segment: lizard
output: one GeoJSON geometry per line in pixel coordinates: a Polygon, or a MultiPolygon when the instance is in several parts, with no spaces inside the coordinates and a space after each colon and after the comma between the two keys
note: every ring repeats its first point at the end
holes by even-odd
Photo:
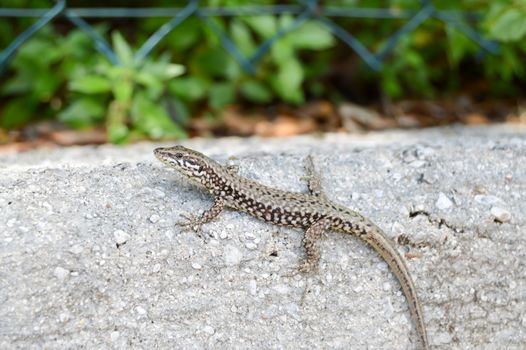
{"type": "Polygon", "coordinates": [[[227,207],[236,210],[247,213],[255,217],[274,224],[305,229],[303,241],[306,257],[298,268],[300,272],[306,273],[317,269],[320,261],[320,253],[315,242],[327,231],[337,231],[356,236],[371,246],[386,262],[398,280],[408,303],[412,318],[424,349],[429,350],[429,343],[422,308],[414,284],[404,261],[390,240],[377,225],[360,214],[330,200],[326,197],[322,190],[320,177],[313,165],[312,156],[308,157],[306,162],[307,184],[310,193],[288,192],[270,187],[239,175],[235,166],[225,166],[199,152],[180,145],[156,148],[153,153],[159,160],[208,190],[214,198],[214,204],[199,216],[184,214],[185,220],[177,223],[181,226],[197,230],[204,224],[213,220],[227,207]]]}

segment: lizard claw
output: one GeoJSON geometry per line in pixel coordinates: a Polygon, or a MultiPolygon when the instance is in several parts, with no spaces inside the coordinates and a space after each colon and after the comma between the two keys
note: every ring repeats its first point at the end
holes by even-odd
{"type": "Polygon", "coordinates": [[[315,261],[314,263],[306,259],[299,265],[297,269],[298,273],[304,274],[308,274],[312,272],[317,273],[319,270],[319,266],[315,261]]]}
{"type": "Polygon", "coordinates": [[[316,272],[318,269],[318,267],[313,265],[313,264],[305,260],[296,268],[292,271],[283,275],[285,277],[294,277],[300,274],[302,275],[306,275],[312,272],[316,272]]]}
{"type": "Polygon", "coordinates": [[[308,182],[313,178],[312,175],[304,175],[300,177],[300,181],[308,182]]]}
{"type": "Polygon", "coordinates": [[[293,270],[284,274],[283,275],[283,276],[288,278],[292,278],[298,275],[301,272],[297,269],[293,269],[293,270]]]}
{"type": "Polygon", "coordinates": [[[190,214],[184,213],[180,215],[184,218],[184,219],[177,222],[176,225],[181,227],[183,231],[192,231],[196,232],[200,230],[202,224],[197,216],[190,214]]]}

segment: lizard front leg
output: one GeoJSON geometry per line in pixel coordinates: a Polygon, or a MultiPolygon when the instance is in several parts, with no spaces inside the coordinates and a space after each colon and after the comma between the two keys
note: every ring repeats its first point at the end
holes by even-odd
{"type": "Polygon", "coordinates": [[[176,225],[180,226],[185,230],[192,230],[196,232],[200,229],[202,225],[211,221],[219,215],[225,207],[224,201],[221,197],[216,197],[213,206],[208,209],[199,217],[195,215],[191,214],[183,213],[184,220],[177,222],[176,225]]]}

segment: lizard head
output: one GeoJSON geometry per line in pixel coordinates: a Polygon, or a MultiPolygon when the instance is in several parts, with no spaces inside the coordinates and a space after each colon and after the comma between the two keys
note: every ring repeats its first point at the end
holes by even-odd
{"type": "Polygon", "coordinates": [[[205,185],[210,181],[210,176],[214,174],[213,168],[216,163],[199,152],[192,150],[178,144],[177,146],[156,148],[154,151],[154,155],[163,163],[175,169],[184,175],[205,185]]]}

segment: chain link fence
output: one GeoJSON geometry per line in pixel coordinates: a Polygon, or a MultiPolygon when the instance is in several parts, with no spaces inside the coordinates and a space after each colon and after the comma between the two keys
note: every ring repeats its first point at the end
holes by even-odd
{"type": "Polygon", "coordinates": [[[119,60],[111,46],[85,19],[90,18],[130,18],[169,17],[170,19],[148,38],[135,54],[135,59],[139,61],[148,56],[157,45],[174,29],[191,16],[198,18],[218,36],[222,45],[240,64],[248,73],[254,73],[256,65],[278,39],[300,27],[307,20],[316,20],[357,53],[370,68],[377,71],[382,68],[382,63],[393,50],[400,39],[428,20],[437,20],[463,33],[480,47],[482,52],[497,53],[498,47],[496,43],[486,39],[468,24],[477,19],[476,14],[438,9],[431,1],[421,0],[419,8],[414,10],[399,10],[384,8],[358,8],[327,6],[316,0],[303,0],[294,5],[245,6],[233,7],[203,7],[198,0],[189,0],[185,7],[177,8],[69,8],[64,0],[58,0],[51,9],[32,9],[0,8],[0,18],[13,17],[34,17],[39,19],[12,41],[0,54],[0,70],[4,71],[17,50],[40,29],[62,16],[89,35],[95,48],[114,64],[119,65],[119,60]],[[278,31],[270,38],[259,45],[253,54],[248,57],[242,54],[232,39],[210,19],[214,17],[275,15],[289,14],[294,16],[294,20],[289,26],[278,31]],[[369,18],[381,20],[390,19],[401,19],[405,21],[404,25],[392,34],[378,51],[372,52],[366,47],[350,32],[334,21],[338,17],[353,18],[369,18]]]}

